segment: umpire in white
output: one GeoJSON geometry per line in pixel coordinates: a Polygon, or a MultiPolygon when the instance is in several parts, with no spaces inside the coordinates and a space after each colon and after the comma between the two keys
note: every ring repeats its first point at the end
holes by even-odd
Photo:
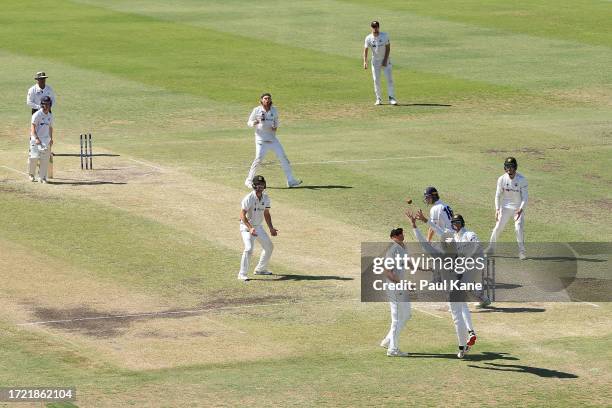
{"type": "Polygon", "coordinates": [[[46,84],[46,80],[48,77],[45,72],[41,72],[36,73],[34,77],[36,84],[29,88],[27,95],[26,104],[31,107],[31,114],[33,114],[41,108],[41,101],[43,97],[48,96],[51,100],[52,105],[55,106],[56,102],[55,94],[51,86],[46,84]]]}

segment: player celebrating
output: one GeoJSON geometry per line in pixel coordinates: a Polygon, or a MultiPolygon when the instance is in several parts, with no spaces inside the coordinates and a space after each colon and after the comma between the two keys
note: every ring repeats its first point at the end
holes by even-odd
{"type": "MultiPolygon", "coordinates": [[[[399,350],[399,337],[403,328],[411,316],[411,305],[406,291],[396,290],[387,290],[387,295],[389,300],[391,316],[391,326],[389,332],[380,344],[383,347],[388,349],[387,356],[394,357],[405,357],[409,355],[399,350]]],[[[393,243],[386,253],[385,258],[395,259],[398,255],[401,259],[408,255],[405,247],[403,230],[401,227],[391,230],[390,237],[393,243]]],[[[397,265],[392,269],[385,269],[385,276],[388,282],[397,283],[401,282],[405,276],[405,270],[397,265]]]]}
{"type": "Polygon", "coordinates": [[[50,110],[52,104],[50,96],[44,96],[41,100],[41,109],[37,111],[32,115],[31,124],[30,143],[28,167],[29,177],[30,181],[36,181],[35,175],[37,164],[39,164],[39,177],[38,181],[41,183],[47,183],[47,173],[50,156],[50,149],[53,143],[53,115],[50,110]]]}
{"type": "MultiPolygon", "coordinates": [[[[433,235],[439,231],[452,231],[451,220],[453,216],[453,211],[449,206],[440,199],[439,194],[436,188],[432,186],[425,188],[424,197],[424,202],[427,204],[432,206],[430,210],[430,219],[432,223],[439,227],[439,229],[429,228],[427,236],[428,242],[432,242],[433,235]]],[[[441,240],[443,240],[444,236],[439,234],[441,240]]]]}
{"type": "MultiPolygon", "coordinates": [[[[477,339],[472,325],[471,316],[466,300],[466,292],[462,291],[450,291],[449,305],[455,328],[458,341],[458,349],[457,358],[463,358],[477,339]]],[[[426,240],[419,230],[416,224],[416,219],[427,220],[419,209],[420,214],[414,214],[408,210],[406,213],[412,224],[414,235],[425,251],[434,256],[443,256],[447,253],[439,248],[435,247],[426,240]]],[[[456,273],[457,280],[463,280],[462,274],[456,273]]],[[[436,225],[430,222],[430,225],[436,225]]]]}
{"type": "Polygon", "coordinates": [[[271,105],[273,104],[271,94],[265,93],[260,96],[260,106],[255,107],[250,114],[247,125],[255,128],[256,156],[252,164],[249,172],[244,184],[251,189],[252,181],[258,167],[263,160],[268,150],[273,150],[281,163],[282,167],[287,179],[287,186],[290,188],[300,185],[302,181],[294,177],[291,166],[282,146],[276,136],[276,131],[279,125],[279,119],[277,109],[271,105]]]}
{"type": "Polygon", "coordinates": [[[387,80],[389,103],[392,105],[397,105],[394,92],[394,84],[392,74],[392,66],[390,58],[390,42],[388,33],[379,31],[379,21],[372,21],[370,26],[372,33],[365,37],[363,56],[363,65],[364,69],[368,68],[367,58],[369,49],[372,49],[371,67],[374,84],[374,88],[376,97],[375,105],[382,105],[381,86],[381,69],[383,70],[387,80]]]}
{"type": "Polygon", "coordinates": [[[259,262],[255,269],[255,275],[271,275],[272,273],[266,269],[273,250],[273,244],[262,225],[264,218],[272,236],[277,236],[278,231],[273,226],[271,216],[269,210],[271,206],[269,197],[263,192],[266,188],[266,182],[263,176],[258,175],[253,178],[253,191],[244,197],[241,204],[240,221],[240,229],[245,248],[242,257],[238,279],[246,281],[248,278],[248,273],[250,258],[252,254],[254,242],[257,239],[263,248],[259,262]]]}
{"type": "Polygon", "coordinates": [[[516,237],[519,249],[519,259],[523,260],[526,259],[526,254],[524,242],[524,213],[528,200],[528,186],[527,179],[517,171],[518,166],[517,161],[514,157],[508,157],[504,162],[504,166],[505,174],[498,178],[495,199],[495,219],[496,223],[490,238],[490,244],[486,252],[494,252],[497,239],[510,219],[514,219],[516,237]]]}

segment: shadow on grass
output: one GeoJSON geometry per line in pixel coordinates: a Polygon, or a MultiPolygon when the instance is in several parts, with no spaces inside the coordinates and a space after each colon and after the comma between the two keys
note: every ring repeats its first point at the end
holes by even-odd
{"type": "Polygon", "coordinates": [[[547,311],[543,308],[518,307],[514,308],[510,307],[500,307],[490,306],[486,308],[478,309],[472,313],[495,313],[493,312],[502,313],[539,313],[547,311]]]}
{"type": "Polygon", "coordinates": [[[338,280],[345,281],[354,280],[354,278],[346,277],[331,275],[310,275],[288,274],[274,274],[267,278],[249,278],[249,280],[254,280],[277,281],[308,281],[331,280],[338,280]]]}
{"type": "Polygon", "coordinates": [[[95,180],[91,180],[85,181],[66,179],[53,179],[53,181],[49,180],[47,184],[56,185],[71,185],[75,186],[82,185],[124,185],[128,183],[124,182],[105,181],[95,180]],[[57,181],[59,180],[67,180],[65,181],[57,181]]]}
{"type": "MultiPolygon", "coordinates": [[[[463,359],[470,361],[483,361],[506,360],[513,360],[511,361],[520,360],[516,357],[512,356],[507,353],[487,352],[483,352],[479,354],[467,354],[463,359]]],[[[452,359],[459,359],[455,353],[443,353],[439,354],[429,353],[408,353],[410,358],[429,358],[452,359]]]]}
{"type": "Polygon", "coordinates": [[[322,189],[348,189],[353,188],[352,186],[336,185],[299,185],[301,186],[291,187],[292,188],[286,187],[267,187],[267,189],[282,189],[286,190],[288,189],[292,190],[303,189],[317,190],[322,189]]]}
{"type": "Polygon", "coordinates": [[[545,378],[579,378],[575,374],[554,370],[544,368],[521,365],[508,364],[484,363],[489,366],[485,366],[468,365],[469,367],[488,370],[512,372],[536,375],[545,378]]]}

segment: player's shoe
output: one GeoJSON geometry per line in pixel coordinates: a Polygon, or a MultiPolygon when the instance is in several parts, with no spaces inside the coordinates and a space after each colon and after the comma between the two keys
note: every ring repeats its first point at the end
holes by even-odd
{"type": "Polygon", "coordinates": [[[44,178],[40,178],[39,181],[39,183],[43,184],[47,184],[47,180],[44,178]]]}
{"type": "Polygon", "coordinates": [[[255,270],[254,273],[256,275],[272,275],[272,272],[271,272],[267,270],[255,270]]]}
{"type": "Polygon", "coordinates": [[[524,252],[520,252],[519,255],[519,259],[522,260],[526,260],[527,258],[526,253],[524,252]]]}
{"type": "Polygon", "coordinates": [[[29,180],[32,182],[36,182],[36,178],[32,175],[29,175],[29,180]]]}
{"type": "Polygon", "coordinates": [[[389,99],[389,104],[392,105],[396,105],[398,104],[395,98],[390,96],[389,99]]]}
{"type": "Polygon", "coordinates": [[[469,346],[465,346],[465,348],[458,351],[457,356],[459,359],[463,359],[468,352],[469,352],[470,348],[469,346]]]}
{"type": "Polygon", "coordinates": [[[471,347],[472,346],[476,343],[477,337],[474,331],[470,331],[467,343],[467,346],[471,347]]]}
{"type": "Polygon", "coordinates": [[[383,348],[388,349],[390,342],[391,341],[387,338],[386,338],[381,341],[380,346],[383,348]]]}
{"type": "Polygon", "coordinates": [[[291,182],[287,182],[288,189],[289,188],[291,188],[296,187],[302,184],[302,180],[298,179],[295,180],[291,182]]]}
{"type": "Polygon", "coordinates": [[[396,350],[388,350],[387,352],[387,356],[390,357],[408,357],[409,355],[409,353],[403,352],[398,349],[394,349],[396,350]]]}
{"type": "Polygon", "coordinates": [[[377,106],[382,104],[382,100],[378,98],[377,98],[374,105],[377,106]]]}
{"type": "Polygon", "coordinates": [[[246,274],[239,273],[237,278],[240,280],[244,281],[248,281],[249,278],[248,277],[246,274]]]}

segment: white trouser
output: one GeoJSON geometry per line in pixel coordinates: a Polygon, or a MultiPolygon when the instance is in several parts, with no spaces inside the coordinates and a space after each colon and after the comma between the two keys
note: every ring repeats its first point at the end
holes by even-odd
{"type": "Polygon", "coordinates": [[[458,341],[458,345],[465,347],[467,342],[468,335],[468,331],[473,329],[470,312],[468,306],[467,302],[449,302],[452,318],[454,323],[458,341]]]}
{"type": "Polygon", "coordinates": [[[394,84],[392,76],[392,66],[390,60],[385,67],[382,67],[382,63],[373,61],[372,60],[371,67],[374,84],[374,88],[375,94],[377,99],[382,99],[381,94],[381,68],[387,80],[388,94],[389,97],[395,97],[394,88],[394,84]]]}
{"type": "Polygon", "coordinates": [[[411,317],[411,305],[407,297],[389,295],[390,303],[389,301],[391,316],[391,324],[390,329],[383,342],[389,342],[389,350],[399,350],[399,340],[400,334],[407,322],[411,317]]]}
{"type": "Polygon", "coordinates": [[[38,145],[31,143],[29,153],[28,168],[28,172],[31,176],[35,176],[37,164],[41,165],[40,166],[39,171],[39,177],[46,180],[47,176],[48,167],[51,155],[50,149],[42,150],[44,151],[39,150],[38,145]]]}
{"type": "Polygon", "coordinates": [[[288,159],[280,142],[276,139],[268,142],[256,140],[256,153],[246,180],[247,184],[251,182],[256,174],[257,169],[263,160],[269,150],[273,150],[280,162],[288,182],[291,184],[296,182],[288,159]]]}
{"type": "MultiPolygon", "coordinates": [[[[516,210],[509,208],[502,208],[497,222],[493,230],[490,238],[490,242],[491,248],[495,249],[495,244],[500,234],[503,230],[509,220],[514,218],[516,214],[516,210]]],[[[519,219],[514,221],[516,237],[519,249],[519,252],[524,253],[525,251],[524,238],[524,225],[525,211],[523,211],[519,219]]]]}
{"type": "Polygon", "coordinates": [[[240,274],[246,275],[248,272],[250,259],[253,252],[254,241],[257,240],[263,248],[259,262],[255,269],[256,270],[267,270],[269,260],[273,250],[273,243],[262,225],[254,227],[258,236],[253,236],[245,226],[241,224],[240,228],[241,234],[244,244],[244,250],[242,256],[240,268],[240,274]]]}

